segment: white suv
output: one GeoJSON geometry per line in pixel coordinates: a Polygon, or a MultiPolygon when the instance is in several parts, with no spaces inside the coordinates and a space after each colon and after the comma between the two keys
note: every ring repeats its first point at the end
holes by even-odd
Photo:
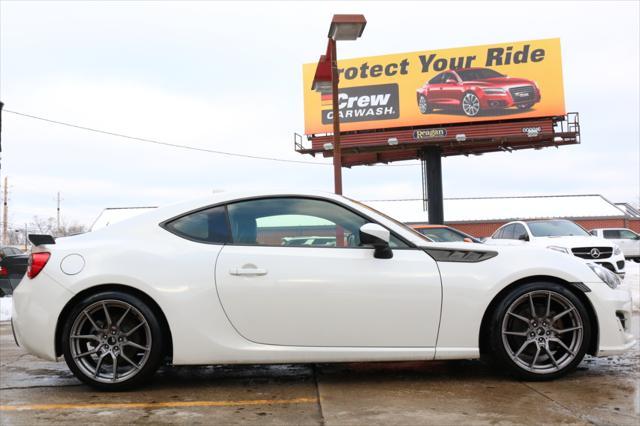
{"type": "Polygon", "coordinates": [[[632,260],[636,262],[640,262],[640,235],[630,229],[624,228],[598,228],[590,231],[591,235],[609,240],[613,243],[619,246],[622,251],[625,258],[632,260]]]}
{"type": "Polygon", "coordinates": [[[551,220],[536,220],[511,222],[504,225],[494,232],[492,236],[485,241],[486,244],[501,245],[533,245],[540,246],[579,257],[587,263],[596,263],[614,272],[624,279],[625,272],[625,260],[621,250],[617,245],[610,241],[592,236],[580,226],[569,220],[555,219],[551,220]]]}

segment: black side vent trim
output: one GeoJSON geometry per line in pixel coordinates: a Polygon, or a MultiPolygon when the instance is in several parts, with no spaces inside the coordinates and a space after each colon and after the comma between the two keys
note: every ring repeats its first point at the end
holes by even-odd
{"type": "Polygon", "coordinates": [[[497,256],[499,252],[491,251],[485,251],[467,250],[457,249],[435,248],[425,248],[424,251],[428,253],[433,259],[439,262],[452,262],[475,263],[487,260],[497,256]]]}

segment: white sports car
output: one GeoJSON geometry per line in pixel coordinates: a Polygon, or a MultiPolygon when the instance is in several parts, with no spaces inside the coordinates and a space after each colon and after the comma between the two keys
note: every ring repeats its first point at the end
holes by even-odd
{"type": "Polygon", "coordinates": [[[528,379],[552,379],[573,370],[586,353],[601,356],[619,353],[635,345],[630,329],[631,301],[629,292],[619,289],[616,275],[597,265],[588,265],[574,257],[541,248],[490,247],[471,243],[433,244],[402,224],[360,203],[331,194],[220,194],[201,201],[162,208],[87,234],[55,240],[48,236],[31,235],[34,246],[29,272],[14,293],[13,329],[18,344],[31,353],[52,361],[63,355],[73,373],[87,384],[106,390],[127,388],[149,379],[163,362],[178,365],[467,359],[488,355],[514,373],[528,379]],[[334,245],[286,245],[287,237],[333,237],[334,245]]]}

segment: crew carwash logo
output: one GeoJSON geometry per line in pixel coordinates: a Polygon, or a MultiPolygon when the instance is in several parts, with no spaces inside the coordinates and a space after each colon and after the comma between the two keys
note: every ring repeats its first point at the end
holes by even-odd
{"type": "MultiPolygon", "coordinates": [[[[340,122],[352,122],[382,120],[394,119],[399,117],[399,93],[398,84],[384,84],[382,85],[375,85],[346,88],[339,90],[338,98],[340,118],[340,122]]],[[[333,117],[333,111],[330,109],[321,110],[323,124],[328,124],[332,123],[333,117]]],[[[322,95],[322,107],[330,106],[331,95],[322,95]]]]}

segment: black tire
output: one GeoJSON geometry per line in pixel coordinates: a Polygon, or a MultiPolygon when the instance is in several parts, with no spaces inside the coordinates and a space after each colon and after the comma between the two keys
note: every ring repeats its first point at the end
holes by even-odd
{"type": "Polygon", "coordinates": [[[533,103],[528,103],[524,104],[518,104],[517,107],[520,110],[526,110],[530,109],[533,105],[533,103]]]}
{"type": "Polygon", "coordinates": [[[474,117],[479,116],[482,112],[479,99],[473,92],[465,92],[463,95],[460,106],[462,113],[469,117],[474,117]]]}
{"type": "Polygon", "coordinates": [[[423,95],[422,94],[418,96],[418,103],[419,111],[423,114],[427,114],[432,112],[433,111],[433,107],[427,103],[427,98],[423,95]]]}
{"type": "Polygon", "coordinates": [[[65,360],[69,368],[77,378],[88,385],[101,390],[112,391],[126,390],[143,384],[153,376],[163,360],[164,334],[158,318],[151,308],[139,298],[127,293],[116,291],[104,291],[86,297],[77,303],[65,320],[62,333],[62,347],[65,360]],[[70,337],[73,330],[86,330],[75,335],[92,335],[95,337],[78,339],[70,337]],[[111,364],[113,379],[108,379],[107,371],[111,364]],[[98,372],[93,377],[89,373],[92,367],[98,372]],[[109,317],[99,312],[100,307],[108,312],[109,317]],[[99,352],[83,356],[77,352],[99,352]],[[133,345],[133,344],[144,346],[144,352],[133,345]],[[86,316],[87,312],[94,312],[91,317],[86,316]],[[129,373],[120,373],[127,368],[129,373]],[[128,364],[127,359],[134,362],[128,364]]]}
{"type": "Polygon", "coordinates": [[[533,282],[516,287],[501,300],[493,311],[489,327],[489,341],[491,353],[496,362],[507,368],[508,372],[522,379],[536,381],[556,379],[574,370],[583,359],[591,338],[591,323],[588,312],[582,301],[564,285],[547,282],[533,282]],[[563,312],[570,308],[572,309],[556,319],[563,312]],[[533,314],[531,314],[531,303],[533,303],[533,314]],[[522,318],[531,319],[527,323],[522,318]],[[558,340],[562,341],[562,347],[558,340]]]}

